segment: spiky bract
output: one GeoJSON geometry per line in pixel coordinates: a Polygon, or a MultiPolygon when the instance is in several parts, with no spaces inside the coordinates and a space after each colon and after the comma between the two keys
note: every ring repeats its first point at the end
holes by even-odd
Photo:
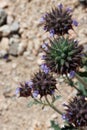
{"type": "Polygon", "coordinates": [[[76,41],[72,39],[72,40],[67,39],[69,38],[60,37],[59,38],[51,40],[50,39],[50,43],[47,46],[48,50],[43,49],[45,53],[44,57],[45,57],[44,59],[45,63],[49,68],[52,72],[56,72],[58,74],[66,74],[71,72],[69,71],[74,71],[76,72],[80,66],[81,64],[82,57],[83,51],[83,47],[82,45],[78,45],[76,41]]]}
{"type": "Polygon", "coordinates": [[[87,126],[87,99],[86,101],[85,97],[80,96],[82,97],[79,96],[77,97],[75,97],[72,102],[71,100],[69,103],[69,105],[64,105],[67,107],[65,116],[65,120],[67,120],[70,124],[74,124],[76,128],[77,127],[80,127],[87,126]]]}
{"type": "Polygon", "coordinates": [[[58,7],[53,8],[49,13],[48,11],[44,17],[43,16],[44,22],[43,20],[44,25],[44,29],[52,34],[53,32],[53,34],[62,35],[68,33],[68,30],[71,29],[72,29],[72,27],[73,21],[71,17],[72,17],[71,12],[71,11],[68,7],[68,9],[61,8],[63,7],[61,5],[58,9],[58,7]]]}
{"type": "Polygon", "coordinates": [[[17,93],[18,93],[20,97],[28,97],[32,95],[32,90],[28,83],[26,81],[24,84],[20,83],[20,86],[21,87],[17,88],[17,93]]]}
{"type": "Polygon", "coordinates": [[[35,74],[34,73],[34,78],[32,79],[33,85],[33,92],[36,91],[34,92],[38,91],[38,93],[40,96],[41,97],[48,95],[48,94],[51,95],[53,94],[56,88],[56,81],[54,77],[50,74],[47,73],[47,74],[43,72],[40,71],[38,72],[35,74]]]}

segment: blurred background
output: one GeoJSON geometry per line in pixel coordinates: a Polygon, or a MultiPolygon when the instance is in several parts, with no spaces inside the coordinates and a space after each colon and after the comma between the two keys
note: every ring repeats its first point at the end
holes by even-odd
{"type": "MultiPolygon", "coordinates": [[[[61,117],[48,107],[47,107],[42,110],[42,107],[39,105],[34,105],[31,107],[28,106],[28,104],[31,99],[32,98],[19,98],[15,95],[15,91],[16,89],[20,84],[20,82],[28,81],[32,76],[34,72],[38,71],[38,65],[40,65],[42,61],[40,59],[40,46],[44,43],[42,42],[46,41],[49,34],[44,32],[43,27],[40,22],[40,19],[43,14],[47,11],[51,10],[51,8],[58,5],[58,3],[62,3],[65,7],[71,7],[73,10],[73,18],[77,20],[79,22],[79,26],[74,28],[74,30],[76,39],[78,39],[80,44],[84,44],[86,50],[87,48],[87,8],[83,6],[83,5],[79,3],[79,0],[26,0],[0,0],[0,130],[51,130],[50,125],[50,120],[56,120],[62,125],[61,117]]],[[[75,95],[75,91],[73,89],[62,83],[59,86],[59,90],[60,90],[63,97],[62,97],[56,105],[61,109],[62,108],[62,104],[68,101],[71,97],[75,95]]],[[[75,35],[72,32],[71,31],[71,35],[75,35]]]]}

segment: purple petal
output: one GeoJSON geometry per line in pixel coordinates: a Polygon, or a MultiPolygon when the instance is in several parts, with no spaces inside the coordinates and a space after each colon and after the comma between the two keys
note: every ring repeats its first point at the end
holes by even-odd
{"type": "Polygon", "coordinates": [[[69,13],[73,12],[72,11],[72,9],[68,7],[67,6],[66,11],[69,13]]]}
{"type": "Polygon", "coordinates": [[[50,37],[53,37],[55,33],[54,29],[51,29],[50,32],[50,37]]]}
{"type": "Polygon", "coordinates": [[[41,17],[39,21],[41,22],[39,23],[43,23],[45,21],[44,17],[41,17]]]}
{"type": "Polygon", "coordinates": [[[16,88],[15,94],[18,95],[20,92],[20,88],[16,88]]]}
{"type": "Polygon", "coordinates": [[[33,85],[33,82],[31,81],[26,82],[27,86],[28,84],[31,89],[33,85]]]}
{"type": "Polygon", "coordinates": [[[72,20],[74,21],[72,22],[74,26],[78,26],[78,22],[76,20],[72,20]]]}
{"type": "Polygon", "coordinates": [[[66,115],[64,113],[62,116],[62,119],[66,120],[64,119],[66,119],[66,115]]]}
{"type": "Polygon", "coordinates": [[[42,46],[42,47],[44,50],[48,50],[48,46],[47,48],[48,43],[44,43],[42,46]]]}
{"type": "Polygon", "coordinates": [[[43,54],[41,57],[41,60],[45,60],[46,58],[45,54],[44,56],[43,54]]]}
{"type": "Polygon", "coordinates": [[[38,90],[35,90],[32,94],[35,99],[38,95],[39,93],[39,91],[38,90]]]}
{"type": "Polygon", "coordinates": [[[70,74],[70,78],[74,78],[75,74],[75,71],[71,71],[70,74]]]}
{"type": "Polygon", "coordinates": [[[42,64],[41,66],[41,70],[42,69],[44,73],[48,74],[49,73],[49,69],[46,64],[42,64]]]}
{"type": "Polygon", "coordinates": [[[61,9],[63,8],[63,6],[60,2],[60,4],[58,4],[58,8],[61,9]]]}

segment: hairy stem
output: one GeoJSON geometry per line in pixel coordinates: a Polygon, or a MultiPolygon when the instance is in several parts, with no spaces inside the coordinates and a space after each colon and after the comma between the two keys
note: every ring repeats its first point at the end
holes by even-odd
{"type": "Polygon", "coordinates": [[[40,104],[48,106],[48,104],[39,100],[38,100],[34,98],[35,101],[40,104]]]}
{"type": "Polygon", "coordinates": [[[45,98],[49,106],[59,114],[62,115],[63,113],[59,110],[52,104],[50,103],[46,95],[45,98]]]}
{"type": "Polygon", "coordinates": [[[71,85],[72,83],[72,87],[73,87],[79,92],[81,92],[81,90],[76,87],[71,79],[67,76],[67,80],[68,80],[71,85]]]}

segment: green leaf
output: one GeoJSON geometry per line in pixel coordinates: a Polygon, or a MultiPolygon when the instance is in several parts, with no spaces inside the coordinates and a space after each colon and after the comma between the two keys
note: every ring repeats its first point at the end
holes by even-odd
{"type": "Polygon", "coordinates": [[[78,74],[82,77],[87,77],[87,71],[83,72],[79,72],[78,74]]]}
{"type": "Polygon", "coordinates": [[[32,107],[34,105],[40,104],[39,103],[35,101],[31,101],[28,103],[28,107],[32,107]]]}
{"type": "Polygon", "coordinates": [[[54,123],[56,122],[52,120],[51,123],[51,128],[53,128],[55,130],[61,130],[61,129],[58,124],[54,123]]]}
{"type": "Polygon", "coordinates": [[[82,95],[87,96],[87,91],[84,87],[80,82],[76,83],[78,84],[79,88],[82,92],[81,96],[82,95]]]}

